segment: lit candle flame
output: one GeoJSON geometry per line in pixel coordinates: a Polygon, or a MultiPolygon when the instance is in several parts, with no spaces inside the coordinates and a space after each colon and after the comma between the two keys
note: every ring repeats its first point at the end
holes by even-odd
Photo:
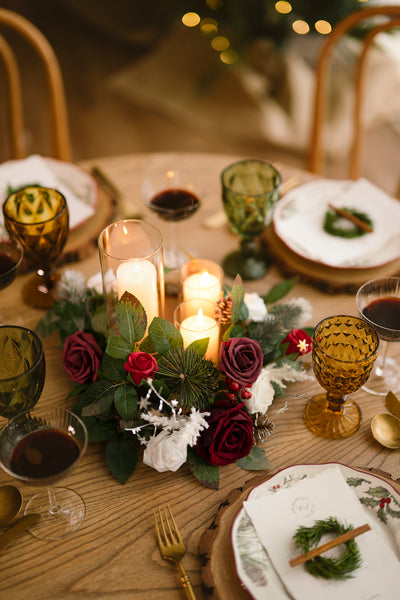
{"type": "Polygon", "coordinates": [[[202,308],[199,308],[197,315],[196,325],[200,328],[203,328],[204,324],[204,317],[202,308]]]}
{"type": "Polygon", "coordinates": [[[210,279],[209,274],[206,270],[201,276],[200,282],[201,286],[205,288],[208,287],[210,279]]]}

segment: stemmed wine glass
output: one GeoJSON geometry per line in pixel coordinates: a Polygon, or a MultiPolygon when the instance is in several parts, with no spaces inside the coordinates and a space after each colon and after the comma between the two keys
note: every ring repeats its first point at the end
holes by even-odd
{"type": "Polygon", "coordinates": [[[43,389],[45,378],[45,359],[42,342],[36,333],[24,327],[13,325],[0,326],[0,415],[8,419],[17,415],[22,412],[28,411],[34,408],[38,401],[43,389]]]}
{"type": "Polygon", "coordinates": [[[141,193],[148,207],[161,219],[169,223],[166,239],[164,241],[164,265],[170,270],[177,270],[188,260],[188,256],[179,248],[179,222],[187,219],[195,213],[200,206],[200,201],[194,188],[194,184],[190,181],[186,180],[184,174],[177,170],[167,169],[165,171],[151,175],[142,184],[141,193]]]}
{"type": "Polygon", "coordinates": [[[224,259],[222,265],[225,273],[234,278],[238,273],[245,280],[261,279],[266,273],[268,266],[264,254],[257,249],[255,238],[260,235],[271,221],[276,204],[279,198],[281,179],[279,172],[270,164],[264,161],[252,159],[237,162],[225,168],[221,175],[223,205],[231,230],[241,238],[240,249],[227,255],[224,259]]]}
{"type": "Polygon", "coordinates": [[[379,346],[379,336],[373,327],[363,319],[357,317],[342,315],[327,317],[319,322],[314,330],[312,350],[313,367],[316,379],[326,391],[311,398],[304,408],[304,420],[309,429],[319,435],[329,438],[345,438],[351,436],[358,428],[361,422],[361,411],[357,403],[349,399],[347,395],[357,390],[366,382],[375,362],[379,346]]]}
{"type": "Polygon", "coordinates": [[[25,283],[22,294],[24,302],[30,306],[49,309],[54,303],[54,291],[58,277],[54,270],[54,265],[61,253],[67,240],[69,227],[69,214],[66,199],[61,193],[53,189],[36,186],[30,186],[15,192],[8,197],[3,205],[3,213],[5,226],[11,236],[19,241],[23,248],[25,260],[35,272],[34,276],[25,283]]]}
{"type": "Polygon", "coordinates": [[[70,411],[58,407],[48,409],[36,409],[32,412],[19,415],[10,420],[0,432],[0,465],[8,474],[22,482],[36,486],[47,486],[46,490],[39,491],[28,502],[25,509],[25,514],[34,513],[40,514],[41,519],[30,528],[31,533],[40,539],[51,540],[60,539],[76,531],[82,523],[85,513],[85,503],[79,494],[70,488],[60,487],[52,487],[56,481],[63,477],[76,465],[83,455],[87,446],[87,430],[80,418],[70,411]]]}
{"type": "Polygon", "coordinates": [[[13,282],[22,263],[23,259],[23,249],[19,241],[10,237],[5,230],[0,230],[0,289],[3,289],[13,282]]]}
{"type": "MultiPolygon", "coordinates": [[[[392,342],[400,342],[400,277],[385,277],[369,281],[360,287],[356,295],[356,304],[361,317],[377,329],[381,342],[381,349],[367,385],[362,389],[374,395],[386,395],[388,391],[396,392],[400,390],[400,364],[393,356],[389,356],[389,347],[393,348],[392,342]]],[[[396,348],[400,349],[397,344],[396,348]]]]}

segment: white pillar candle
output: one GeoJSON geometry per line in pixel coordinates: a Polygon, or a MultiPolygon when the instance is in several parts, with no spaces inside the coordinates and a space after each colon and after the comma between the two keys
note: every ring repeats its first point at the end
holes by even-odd
{"type": "Polygon", "coordinates": [[[222,293],[221,282],[216,276],[206,271],[202,272],[198,272],[188,276],[183,283],[183,296],[184,300],[195,299],[207,299],[215,303],[221,298],[222,293]]]}
{"type": "Polygon", "coordinates": [[[142,304],[147,314],[147,323],[149,326],[154,317],[158,315],[157,275],[155,266],[149,261],[145,260],[132,260],[134,261],[125,262],[119,265],[116,275],[118,291],[118,298],[119,300],[125,291],[129,292],[135,296],[142,304]]]}
{"type": "Polygon", "coordinates": [[[208,348],[204,357],[211,361],[218,362],[219,350],[219,325],[216,320],[203,314],[203,310],[200,308],[197,314],[190,316],[183,320],[180,326],[180,332],[182,336],[185,348],[195,341],[200,339],[209,338],[208,348]]]}

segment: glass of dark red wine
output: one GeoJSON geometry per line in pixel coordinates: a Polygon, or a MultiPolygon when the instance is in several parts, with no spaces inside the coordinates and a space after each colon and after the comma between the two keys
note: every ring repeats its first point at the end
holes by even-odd
{"type": "Polygon", "coordinates": [[[163,172],[156,173],[145,180],[142,186],[141,193],[147,205],[160,219],[168,224],[167,228],[161,228],[164,238],[164,265],[170,270],[178,269],[188,261],[188,253],[180,248],[178,222],[188,219],[200,208],[200,201],[192,183],[186,179],[182,173],[176,170],[167,169],[163,172]]]}
{"type": "Polygon", "coordinates": [[[400,277],[383,277],[366,282],[358,291],[356,295],[356,302],[358,310],[361,316],[376,329],[381,340],[380,351],[373,370],[367,382],[362,388],[373,395],[386,395],[389,390],[395,393],[400,390],[400,344],[392,344],[392,342],[400,342],[400,277]]]}
{"type": "Polygon", "coordinates": [[[21,266],[23,259],[23,250],[22,246],[18,240],[9,236],[6,231],[0,231],[0,289],[7,287],[13,282],[21,266]]]}
{"type": "Polygon", "coordinates": [[[41,519],[30,528],[30,532],[37,537],[46,540],[55,540],[63,538],[77,530],[83,521],[85,513],[85,503],[81,496],[72,489],[64,487],[53,487],[56,482],[67,475],[77,464],[85,452],[88,440],[86,427],[79,417],[67,410],[58,408],[36,409],[29,413],[21,414],[9,420],[0,432],[0,465],[9,475],[30,485],[44,487],[30,499],[25,508],[25,514],[35,513],[40,514],[41,519]]]}

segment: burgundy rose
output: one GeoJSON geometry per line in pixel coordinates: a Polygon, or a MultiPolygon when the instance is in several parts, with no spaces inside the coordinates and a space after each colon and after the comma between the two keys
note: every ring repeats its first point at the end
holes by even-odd
{"type": "Polygon", "coordinates": [[[307,333],[300,329],[293,329],[286,337],[283,341],[282,344],[288,343],[288,346],[285,352],[286,355],[296,354],[297,356],[309,353],[312,348],[312,341],[310,337],[307,333]]]}
{"type": "Polygon", "coordinates": [[[245,387],[249,386],[255,382],[263,366],[263,353],[260,345],[258,341],[244,337],[242,338],[232,338],[225,342],[221,342],[219,368],[224,373],[230,378],[245,387]]]}
{"type": "Polygon", "coordinates": [[[93,382],[98,379],[97,370],[101,367],[102,352],[93,334],[79,331],[66,339],[63,351],[63,364],[65,369],[70,376],[71,380],[77,383],[93,382]]]}
{"type": "Polygon", "coordinates": [[[139,385],[142,379],[146,379],[153,376],[153,374],[159,369],[155,358],[150,354],[143,352],[132,352],[128,358],[124,365],[125,370],[131,373],[132,380],[137,385],[139,385]]]}
{"type": "Polygon", "coordinates": [[[201,456],[211,465],[224,465],[233,463],[240,458],[247,456],[254,444],[253,431],[253,423],[249,416],[242,409],[244,403],[238,404],[233,406],[227,402],[221,401],[214,405],[210,410],[211,415],[206,418],[209,424],[209,428],[202,431],[197,443],[196,448],[197,453],[201,456]]]}

